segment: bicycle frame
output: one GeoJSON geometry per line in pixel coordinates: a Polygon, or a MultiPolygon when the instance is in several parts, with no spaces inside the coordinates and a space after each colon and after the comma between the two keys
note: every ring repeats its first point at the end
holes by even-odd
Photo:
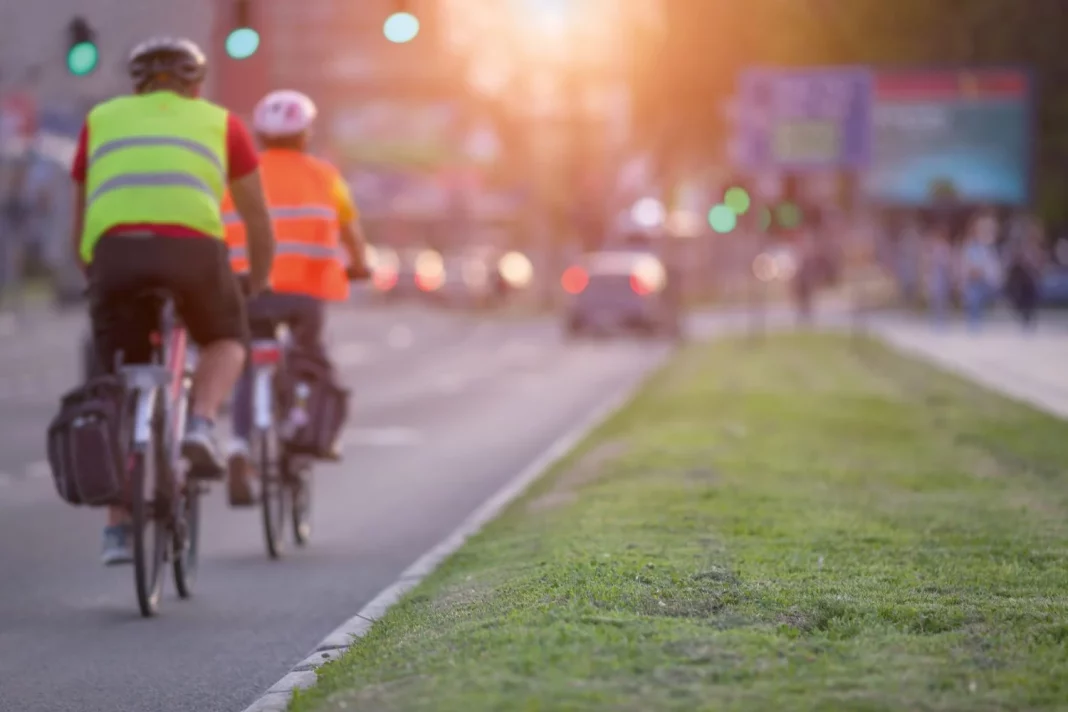
{"type": "Polygon", "coordinates": [[[173,304],[168,304],[163,311],[159,334],[165,334],[167,339],[162,350],[162,363],[127,365],[120,369],[126,384],[136,395],[131,444],[134,451],[143,452],[153,437],[153,418],[160,397],[164,398],[164,411],[169,419],[164,432],[170,439],[165,445],[170,464],[178,461],[181,440],[184,433],[191,377],[196,357],[195,351],[187,343],[187,335],[185,329],[175,324],[173,304]]]}
{"type": "Polygon", "coordinates": [[[288,332],[283,328],[279,328],[277,339],[261,339],[253,340],[250,347],[250,360],[252,367],[252,406],[253,426],[262,431],[268,431],[275,425],[274,402],[274,378],[283,359],[288,340],[288,332]]]}

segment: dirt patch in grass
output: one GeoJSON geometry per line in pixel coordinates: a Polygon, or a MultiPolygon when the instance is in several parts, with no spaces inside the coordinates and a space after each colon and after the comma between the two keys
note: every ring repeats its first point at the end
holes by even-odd
{"type": "Polygon", "coordinates": [[[628,446],[625,441],[611,440],[606,442],[596,444],[583,454],[565,470],[555,477],[549,490],[529,500],[526,504],[527,511],[532,512],[550,510],[566,506],[574,502],[580,490],[598,479],[607,465],[622,458],[626,454],[628,446]]]}

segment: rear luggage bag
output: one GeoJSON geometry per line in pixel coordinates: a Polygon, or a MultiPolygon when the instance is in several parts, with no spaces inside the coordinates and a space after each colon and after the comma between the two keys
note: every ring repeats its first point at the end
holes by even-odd
{"type": "Polygon", "coordinates": [[[46,445],[48,458],[57,492],[62,499],[72,505],[101,506],[115,505],[124,503],[127,483],[125,427],[126,391],[121,379],[115,376],[105,375],[96,377],[62,397],[59,410],[48,429],[46,445]]]}

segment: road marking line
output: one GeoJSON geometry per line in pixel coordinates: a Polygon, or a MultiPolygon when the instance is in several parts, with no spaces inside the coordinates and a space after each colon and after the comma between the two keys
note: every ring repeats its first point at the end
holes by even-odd
{"type": "Polygon", "coordinates": [[[460,392],[477,377],[470,374],[456,373],[443,373],[435,377],[431,385],[432,389],[439,393],[451,394],[460,392]]]}
{"type": "Polygon", "coordinates": [[[424,440],[421,432],[413,428],[401,427],[361,428],[352,427],[345,430],[341,443],[343,447],[352,446],[392,447],[412,445],[420,443],[424,440]]]}
{"type": "Polygon", "coordinates": [[[396,325],[390,329],[387,335],[387,344],[392,348],[398,350],[403,350],[411,347],[414,340],[414,335],[411,328],[405,325],[396,325]]]}
{"type": "Polygon", "coordinates": [[[403,571],[397,580],[378,594],[355,615],[326,636],[312,653],[299,663],[242,712],[286,712],[294,690],[313,686],[316,681],[315,669],[331,659],[335,659],[367,633],[375,621],[386,612],[477,532],[524,492],[538,478],[565,456],[599,425],[617,412],[630,400],[652,372],[662,365],[672,350],[664,349],[632,379],[590,411],[586,417],[556,440],[553,444],[475,511],[453,532],[403,571]]]}
{"type": "Polygon", "coordinates": [[[26,478],[45,478],[51,476],[51,466],[46,460],[40,460],[27,465],[24,472],[26,478]]]}
{"type": "Polygon", "coordinates": [[[337,346],[332,349],[335,364],[342,367],[349,367],[361,364],[369,360],[369,348],[366,344],[358,342],[349,342],[337,346]]]}

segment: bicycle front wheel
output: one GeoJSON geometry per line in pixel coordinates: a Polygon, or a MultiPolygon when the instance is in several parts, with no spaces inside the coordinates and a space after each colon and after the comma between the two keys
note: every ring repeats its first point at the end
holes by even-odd
{"type": "Polygon", "coordinates": [[[278,443],[272,431],[257,429],[253,434],[251,445],[256,457],[261,486],[261,507],[265,539],[269,558],[276,559],[280,557],[284,549],[284,526],[287,513],[288,490],[283,479],[278,443]]]}
{"type": "Polygon", "coordinates": [[[171,501],[165,484],[169,481],[159,465],[158,448],[154,437],[142,451],[134,454],[130,474],[135,584],[140,611],[145,618],[156,614],[162,594],[168,539],[168,509],[171,501]]]}

